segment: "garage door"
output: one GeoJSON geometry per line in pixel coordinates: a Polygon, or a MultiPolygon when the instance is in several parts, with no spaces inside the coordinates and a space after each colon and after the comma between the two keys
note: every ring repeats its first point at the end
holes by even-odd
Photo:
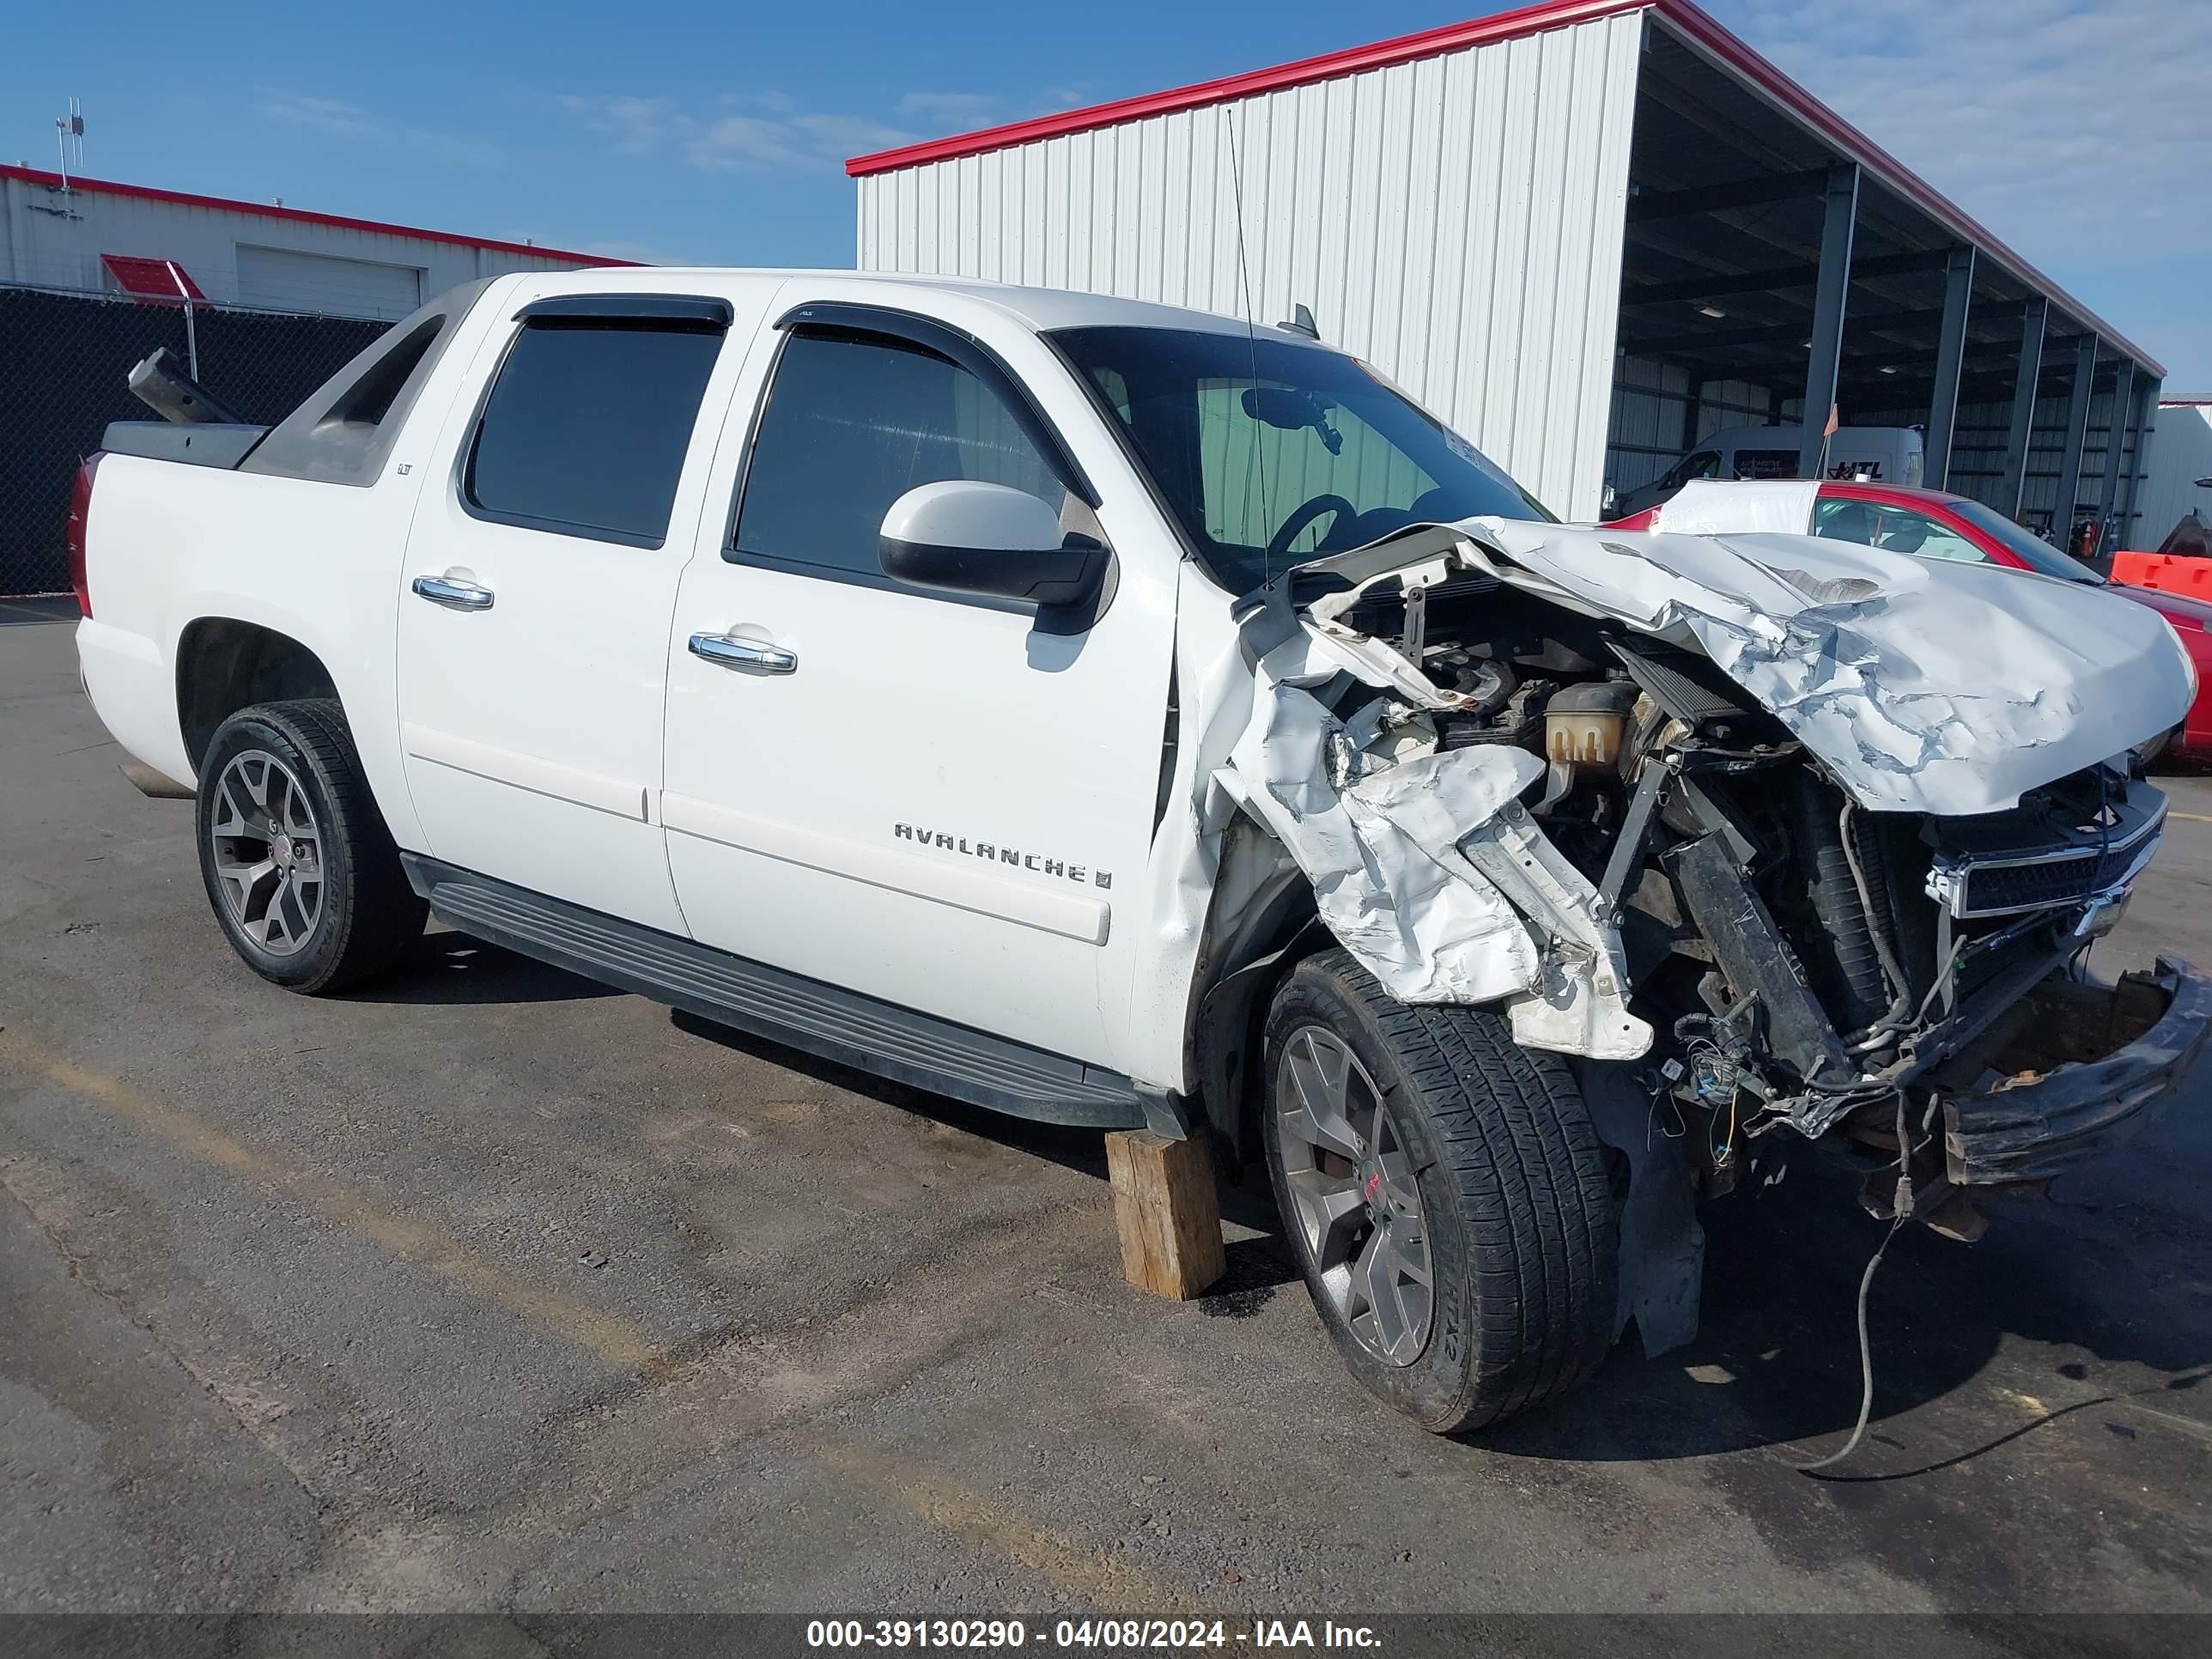
{"type": "Polygon", "coordinates": [[[245,306],[294,311],[307,311],[397,319],[416,309],[422,302],[422,271],[415,267],[244,245],[236,248],[240,302],[245,306]]]}

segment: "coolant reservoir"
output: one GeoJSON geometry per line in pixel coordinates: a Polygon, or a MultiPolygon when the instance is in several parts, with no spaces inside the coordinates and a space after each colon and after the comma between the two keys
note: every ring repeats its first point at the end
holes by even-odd
{"type": "Polygon", "coordinates": [[[1638,693],[1633,683],[1624,680],[1576,684],[1563,688],[1546,705],[1546,740],[1547,757],[1555,763],[1576,766],[1613,766],[1617,763],[1629,714],[1638,693]]]}

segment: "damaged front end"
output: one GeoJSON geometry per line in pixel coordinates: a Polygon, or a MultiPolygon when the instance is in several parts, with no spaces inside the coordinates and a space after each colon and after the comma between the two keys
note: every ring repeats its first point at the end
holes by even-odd
{"type": "Polygon", "coordinates": [[[1708,1193],[1727,1191],[1778,1131],[1848,1152],[1869,1166],[1868,1207],[1974,1226],[1961,1189],[2044,1180],[2131,1130],[2178,1080],[2212,1028],[2212,982],[2176,961],[2111,988],[2086,979],[2087,946],[2113,925],[2160,836],[2166,802],[2126,766],[2129,744],[2178,720],[2192,692],[2177,647],[2141,607],[2007,573],[1954,571],[1811,538],[1625,536],[1486,519],[1427,527],[1301,567],[1248,599],[1239,619],[1255,689],[1251,717],[1212,781],[1263,825],[1304,872],[1326,927],[1402,1001],[1504,1005],[1517,1041],[1607,1066],[1691,1158],[1708,1193]]]}

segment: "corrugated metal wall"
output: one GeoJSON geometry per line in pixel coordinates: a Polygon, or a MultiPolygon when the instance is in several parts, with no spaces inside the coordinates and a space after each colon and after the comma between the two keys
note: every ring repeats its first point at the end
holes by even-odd
{"type": "MultiPolygon", "coordinates": [[[[1957,408],[1948,489],[1995,506],[2002,489],[2005,456],[2009,439],[2012,404],[2009,399],[1960,403],[1957,408]]],[[[2033,417],[2019,514],[2039,532],[2054,527],[2063,539],[2077,514],[2060,514],[2057,497],[2071,394],[2063,392],[2037,398],[2033,417]]],[[[2092,395],[2076,506],[2093,511],[2101,498],[2102,481],[2110,436],[2113,398],[2108,390],[2092,395]]],[[[1887,410],[1854,411],[1855,423],[1866,425],[1924,425],[1929,418],[1926,407],[1905,407],[1887,410]]],[[[2123,437],[2119,503],[2128,505],[2128,480],[2134,472],[2137,436],[2132,401],[2121,413],[2129,426],[2123,437]]]]}
{"type": "Polygon", "coordinates": [[[2134,546],[2154,550],[2188,512],[2194,510],[2212,520],[2212,489],[2198,486],[2197,479],[2212,478],[2212,406],[2195,404],[2168,404],[2158,407],[2148,453],[2148,475],[2143,483],[2141,514],[2135,526],[2134,546]]]}
{"type": "Polygon", "coordinates": [[[1567,518],[1595,516],[1602,490],[1641,13],[1630,13],[1333,80],[859,179],[859,265],[865,270],[963,276],[1107,293],[1245,316],[1272,323],[1309,304],[1326,339],[1372,362],[1567,518]]]}
{"type": "Polygon", "coordinates": [[[417,303],[363,291],[359,262],[419,272],[416,287],[425,298],[476,277],[520,270],[574,270],[574,261],[92,190],[73,190],[64,203],[55,190],[9,176],[0,183],[0,283],[97,293],[112,287],[100,259],[104,252],[170,259],[183,266],[211,301],[393,320],[417,303]],[[332,260],[327,279],[319,278],[311,262],[293,259],[295,280],[258,286],[249,297],[240,293],[239,250],[241,246],[332,260]]]}
{"type": "Polygon", "coordinates": [[[1793,422],[1802,400],[1793,397],[1771,405],[1766,387],[1735,381],[1698,380],[1685,368],[1649,358],[1628,357],[1620,360],[1613,385],[1605,477],[1623,497],[1659,477],[1702,439],[1723,428],[1767,423],[1771,412],[1793,422]]]}

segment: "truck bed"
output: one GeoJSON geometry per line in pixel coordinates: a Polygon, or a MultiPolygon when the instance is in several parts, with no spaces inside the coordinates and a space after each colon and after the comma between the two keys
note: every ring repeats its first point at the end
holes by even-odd
{"type": "Polygon", "coordinates": [[[270,429],[267,426],[240,422],[174,423],[164,421],[119,421],[108,423],[100,445],[106,452],[223,469],[235,468],[270,429]]]}

